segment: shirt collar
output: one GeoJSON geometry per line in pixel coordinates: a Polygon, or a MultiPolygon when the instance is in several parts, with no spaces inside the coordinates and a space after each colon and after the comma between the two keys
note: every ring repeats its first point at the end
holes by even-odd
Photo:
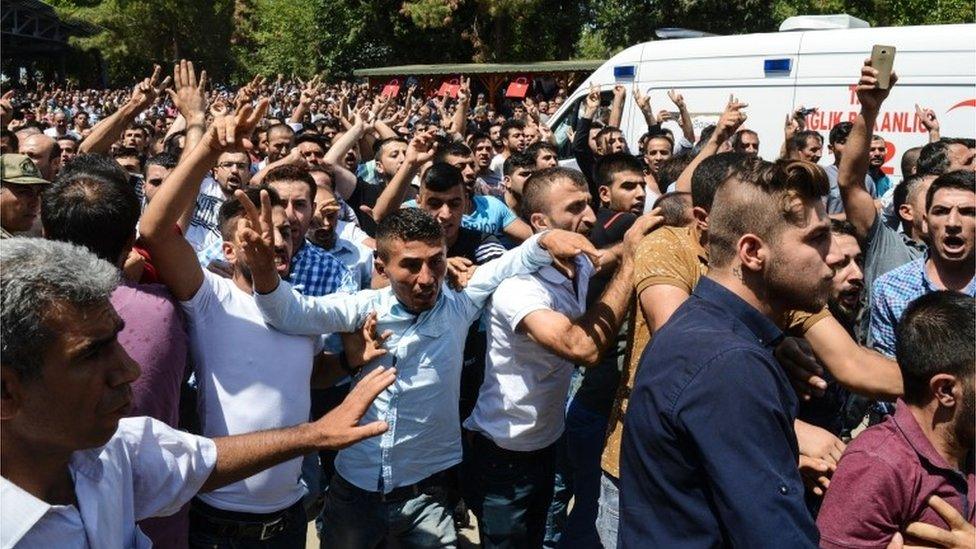
{"type": "Polygon", "coordinates": [[[709,257],[708,250],[701,245],[701,233],[696,223],[692,223],[689,229],[691,238],[690,242],[692,249],[696,254],[703,264],[707,265],[709,257]]]}
{"type": "Polygon", "coordinates": [[[12,547],[39,522],[52,506],[30,494],[5,478],[0,477],[0,507],[6,510],[17,510],[4,513],[3,527],[0,531],[0,546],[7,547],[12,547]]]}
{"type": "Polygon", "coordinates": [[[694,295],[714,304],[725,311],[731,316],[739,320],[749,328],[763,346],[770,347],[778,343],[783,337],[783,331],[768,318],[738,296],[718,283],[707,277],[703,277],[694,290],[694,295]]]}
{"type": "Polygon", "coordinates": [[[920,458],[937,468],[958,473],[957,467],[950,465],[936,449],[930,440],[925,435],[915,416],[911,412],[908,405],[902,400],[898,398],[893,420],[908,443],[920,458]]]}

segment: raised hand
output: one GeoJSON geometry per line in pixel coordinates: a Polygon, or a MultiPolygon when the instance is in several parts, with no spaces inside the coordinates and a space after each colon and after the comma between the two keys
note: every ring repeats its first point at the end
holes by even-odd
{"type": "Polygon", "coordinates": [[[129,102],[138,110],[143,110],[148,107],[171,82],[171,78],[168,76],[160,82],[160,78],[162,71],[160,65],[154,65],[154,69],[152,75],[140,82],[133,88],[133,92],[129,102]]]}
{"type": "Polygon", "coordinates": [[[437,144],[430,133],[426,132],[418,132],[413,138],[407,148],[405,155],[405,162],[413,166],[420,166],[432,159],[437,151],[437,144]]]}
{"type": "Polygon", "coordinates": [[[621,99],[625,98],[626,94],[626,88],[620,84],[616,84],[613,88],[613,94],[615,99],[621,99]]]}
{"type": "Polygon", "coordinates": [[[940,129],[940,124],[934,111],[930,108],[922,108],[916,102],[915,107],[916,113],[925,129],[930,132],[938,132],[940,129]]]}
{"type": "Polygon", "coordinates": [[[471,95],[470,88],[470,79],[463,76],[461,76],[459,81],[460,85],[457,95],[457,100],[460,102],[466,103],[470,102],[471,95]]]}
{"type": "Polygon", "coordinates": [[[586,99],[586,104],[585,111],[588,117],[592,117],[596,112],[600,105],[600,86],[591,83],[586,99]]]}
{"type": "Polygon", "coordinates": [[[747,115],[740,110],[749,105],[741,102],[731,94],[729,101],[717,124],[716,129],[713,134],[713,139],[720,143],[727,141],[747,119],[747,115]]]}
{"type": "Polygon", "coordinates": [[[13,109],[11,100],[14,98],[15,91],[11,89],[5,92],[0,99],[0,125],[4,129],[6,129],[13,116],[13,109]]]}
{"type": "Polygon", "coordinates": [[[666,121],[669,121],[674,119],[670,111],[664,110],[660,110],[657,115],[658,121],[662,123],[666,121]]]}
{"type": "Polygon", "coordinates": [[[684,99],[682,95],[675,90],[672,89],[668,91],[668,97],[675,105],[680,110],[684,110],[686,107],[684,99]]]}
{"type": "Polygon", "coordinates": [[[241,243],[241,250],[244,261],[253,272],[274,272],[274,241],[271,200],[267,190],[260,191],[261,208],[259,212],[243,190],[237,189],[234,194],[236,199],[242,204],[246,214],[238,219],[237,233],[241,243]]]}
{"type": "Polygon", "coordinates": [[[897,76],[895,72],[891,73],[890,81],[888,89],[882,89],[877,87],[877,77],[878,71],[872,67],[870,58],[866,58],[861,71],[861,76],[857,86],[856,94],[862,106],[862,111],[866,111],[876,113],[880,110],[881,105],[887,97],[897,81],[897,76]]]}
{"type": "Polygon", "coordinates": [[[257,125],[266,113],[268,106],[268,98],[263,98],[254,108],[249,104],[243,105],[235,114],[216,118],[209,128],[204,138],[211,149],[221,151],[239,148],[243,146],[244,139],[249,138],[257,125]]]}
{"type": "Polygon", "coordinates": [[[395,382],[396,376],[395,368],[386,369],[378,367],[362,377],[341,404],[312,424],[320,436],[319,448],[337,450],[347,447],[360,441],[381,434],[389,427],[385,421],[376,421],[363,426],[358,424],[378,395],[395,382]]]}
{"type": "Polygon", "coordinates": [[[377,316],[376,312],[371,312],[359,330],[355,332],[341,334],[343,348],[347,361],[351,367],[357,368],[387,354],[388,350],[384,346],[386,342],[394,333],[388,329],[381,334],[377,334],[377,316]]]}
{"type": "Polygon", "coordinates": [[[324,87],[324,84],[320,75],[314,75],[309,81],[305,83],[301,92],[299,100],[301,104],[307,106],[315,100],[315,99],[321,92],[324,87]]]}
{"type": "Polygon", "coordinates": [[[633,89],[633,93],[635,102],[638,107],[642,112],[647,113],[651,113],[650,94],[644,95],[639,89],[635,83],[633,89]]]}
{"type": "Polygon", "coordinates": [[[208,82],[206,70],[202,70],[198,81],[192,61],[182,60],[174,65],[173,80],[176,90],[170,89],[166,90],[175,106],[187,121],[205,116],[207,109],[206,87],[208,82]]]}

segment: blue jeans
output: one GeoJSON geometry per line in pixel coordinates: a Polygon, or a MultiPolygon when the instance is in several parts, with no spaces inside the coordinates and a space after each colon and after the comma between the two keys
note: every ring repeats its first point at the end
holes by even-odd
{"type": "MultiPolygon", "coordinates": [[[[432,548],[457,546],[457,538],[452,516],[454,498],[450,497],[446,486],[433,486],[424,490],[420,495],[404,500],[383,502],[378,499],[377,494],[360,489],[344,479],[339,474],[335,474],[327,491],[323,511],[323,523],[320,546],[327,549],[364,548],[370,549],[380,547],[387,538],[396,538],[399,547],[432,548]]],[[[304,542],[296,547],[304,547],[304,542]]]]}
{"type": "Polygon", "coordinates": [[[605,438],[608,418],[589,410],[574,400],[567,414],[565,435],[568,463],[574,491],[574,504],[567,521],[565,529],[560,539],[560,546],[568,549],[600,547],[600,543],[596,528],[600,490],[602,443],[605,438]]]}
{"type": "Polygon", "coordinates": [[[600,481],[600,487],[599,506],[596,526],[600,541],[604,549],[616,549],[618,536],[619,518],[619,480],[612,477],[603,471],[600,481]]]}
{"type": "Polygon", "coordinates": [[[475,433],[472,445],[472,478],[467,486],[472,494],[464,499],[478,518],[482,548],[527,548],[536,549],[543,545],[547,514],[552,497],[555,454],[555,444],[533,452],[516,452],[502,449],[480,433],[475,433]]]}

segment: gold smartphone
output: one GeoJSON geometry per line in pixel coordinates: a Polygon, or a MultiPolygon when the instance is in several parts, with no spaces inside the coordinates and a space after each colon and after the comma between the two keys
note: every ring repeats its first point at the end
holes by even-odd
{"type": "Polygon", "coordinates": [[[871,66],[878,71],[877,81],[879,89],[888,89],[890,86],[890,80],[896,49],[894,46],[882,45],[874,45],[872,50],[871,59],[871,66]]]}

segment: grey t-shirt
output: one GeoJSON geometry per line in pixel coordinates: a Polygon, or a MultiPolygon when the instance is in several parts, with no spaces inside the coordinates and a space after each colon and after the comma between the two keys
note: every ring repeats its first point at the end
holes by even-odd
{"type": "Polygon", "coordinates": [[[898,267],[923,256],[927,248],[924,243],[916,242],[903,233],[891,228],[883,221],[883,216],[878,214],[867,236],[866,249],[864,255],[864,282],[865,286],[862,296],[863,305],[859,339],[865,340],[866,344],[870,345],[869,337],[870,331],[870,315],[866,313],[871,310],[870,297],[872,293],[873,283],[882,275],[898,267]]]}
{"type": "MultiPolygon", "coordinates": [[[[835,165],[830,165],[823,168],[829,179],[829,192],[825,202],[826,209],[828,214],[839,214],[845,212],[841,196],[838,181],[838,167],[835,165]]],[[[865,176],[864,185],[873,198],[877,198],[876,191],[876,187],[874,181],[867,173],[865,176]]]]}

